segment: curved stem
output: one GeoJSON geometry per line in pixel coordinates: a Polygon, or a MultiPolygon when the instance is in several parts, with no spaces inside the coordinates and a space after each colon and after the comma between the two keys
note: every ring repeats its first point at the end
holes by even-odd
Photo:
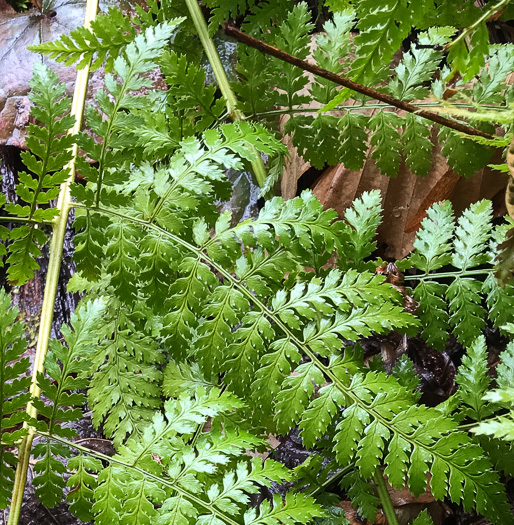
{"type": "MultiPolygon", "coordinates": [[[[208,59],[210,63],[222,94],[226,101],[227,108],[232,120],[236,122],[245,120],[246,118],[242,111],[238,107],[238,101],[231,87],[215,46],[209,34],[208,28],[197,0],[185,0],[191,16],[208,59]]],[[[255,154],[255,159],[251,164],[257,182],[260,187],[264,186],[267,175],[265,167],[261,157],[259,153],[255,147],[251,146],[251,148],[255,154]]]]}
{"type": "Polygon", "coordinates": [[[382,506],[383,511],[387,521],[388,525],[399,525],[398,521],[386,484],[382,473],[379,467],[377,467],[374,476],[374,480],[376,484],[377,490],[382,506]]]}
{"type": "MultiPolygon", "coordinates": [[[[64,240],[69,212],[71,208],[70,187],[75,177],[75,165],[78,149],[76,143],[72,149],[73,156],[67,167],[70,173],[68,179],[62,184],[56,208],[59,212],[53,223],[52,239],[50,246],[50,253],[37,344],[30,390],[31,398],[39,398],[40,392],[37,376],[44,371],[44,362],[48,349],[61,264],[64,240]]],[[[8,525],[16,525],[20,517],[31,447],[35,432],[33,426],[27,425],[27,433],[19,446],[18,461],[15,476],[11,507],[9,514],[8,525]]],[[[89,65],[77,72],[74,95],[71,110],[71,114],[75,116],[75,123],[68,133],[75,134],[80,132],[89,73],[89,65]]],[[[84,27],[90,27],[91,21],[95,19],[98,6],[98,0],[87,0],[84,27]]],[[[27,406],[27,414],[35,419],[37,415],[37,410],[30,400],[27,406]]]]}

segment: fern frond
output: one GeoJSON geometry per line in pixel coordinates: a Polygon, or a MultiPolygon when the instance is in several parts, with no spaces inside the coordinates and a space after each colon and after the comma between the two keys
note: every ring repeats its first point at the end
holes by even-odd
{"type": "Polygon", "coordinates": [[[500,354],[500,358],[501,362],[497,367],[497,379],[496,381],[499,388],[503,389],[507,388],[514,383],[514,342],[509,342],[506,349],[500,354]]]}
{"type": "MultiPolygon", "coordinates": [[[[308,47],[310,40],[309,34],[313,28],[310,18],[309,8],[305,2],[299,2],[292,10],[280,26],[275,41],[275,45],[281,50],[304,59],[308,56],[309,51],[308,47]]],[[[308,78],[303,73],[303,71],[290,64],[281,63],[279,66],[280,74],[276,80],[276,87],[285,93],[279,93],[276,102],[278,105],[287,107],[290,109],[297,105],[308,102],[309,97],[305,95],[301,95],[297,93],[308,84],[308,78]]]]}
{"type": "Polygon", "coordinates": [[[391,112],[380,111],[370,119],[369,126],[373,133],[370,142],[374,147],[371,156],[376,162],[377,166],[383,174],[393,177],[397,176],[401,158],[400,148],[401,146],[401,137],[398,128],[402,127],[404,119],[395,113],[391,112]]]}
{"type": "Polygon", "coordinates": [[[381,221],[382,205],[380,191],[374,190],[370,192],[365,192],[353,202],[352,206],[345,211],[344,216],[347,224],[342,233],[343,240],[339,245],[339,264],[344,268],[353,268],[361,270],[368,269],[372,269],[364,261],[376,250],[376,243],[374,239],[377,233],[377,229],[381,221]]]}
{"type": "Polygon", "coordinates": [[[508,441],[514,440],[514,409],[511,408],[514,406],[514,389],[510,388],[493,390],[488,392],[484,397],[485,401],[504,404],[510,408],[509,412],[505,415],[501,415],[485,421],[481,422],[471,430],[478,435],[486,435],[508,441]]]}
{"type": "Polygon", "coordinates": [[[430,208],[414,243],[415,251],[409,258],[407,262],[425,273],[412,295],[420,305],[418,314],[422,322],[423,328],[422,335],[433,346],[442,350],[446,343],[449,326],[453,330],[460,343],[469,347],[480,334],[485,325],[486,310],[483,305],[483,296],[485,296],[489,307],[489,316],[496,327],[501,327],[507,319],[512,287],[501,288],[492,275],[488,276],[483,284],[465,273],[483,273],[474,269],[490,263],[496,245],[503,237],[505,228],[492,229],[491,204],[487,201],[481,201],[470,206],[462,215],[455,226],[452,207],[449,203],[437,204],[430,208]],[[449,285],[436,282],[437,274],[431,272],[450,264],[458,270],[446,274],[454,277],[449,285]]]}
{"type": "MultiPolygon", "coordinates": [[[[122,52],[127,45],[134,41],[137,31],[130,18],[118,8],[111,7],[107,14],[100,14],[92,21],[90,29],[80,26],[69,33],[61,36],[58,40],[46,42],[28,47],[32,51],[43,54],[68,66],[76,63],[76,69],[82,69],[91,62],[91,71],[96,70],[105,64],[107,72],[111,71],[115,60],[122,52]]],[[[181,19],[166,22],[172,26],[180,25],[181,19]]]]}
{"type": "Polygon", "coordinates": [[[373,486],[368,481],[364,480],[357,470],[355,470],[345,475],[341,481],[341,488],[346,492],[352,503],[362,517],[372,522],[376,520],[380,503],[373,486]]]}
{"type": "Polygon", "coordinates": [[[469,417],[476,421],[480,421],[492,414],[495,410],[495,406],[484,402],[483,398],[489,387],[491,380],[487,375],[488,370],[486,340],[484,336],[480,336],[468,349],[466,355],[462,358],[462,363],[455,378],[455,382],[459,385],[457,395],[461,403],[466,406],[461,408],[461,414],[465,417],[469,417]]]}
{"type": "Polygon", "coordinates": [[[144,313],[136,310],[129,314],[118,300],[111,299],[103,316],[97,319],[95,329],[99,342],[95,352],[91,357],[94,373],[89,385],[88,401],[93,413],[92,417],[93,425],[97,428],[103,423],[104,432],[109,437],[113,437],[117,446],[129,435],[134,433],[141,435],[144,427],[151,419],[156,409],[162,406],[160,384],[162,373],[157,366],[165,360],[162,352],[154,338],[145,331],[144,321],[144,313]]]}
{"type": "Polygon", "coordinates": [[[490,202],[485,200],[472,204],[462,215],[459,219],[455,233],[456,238],[454,242],[455,251],[452,262],[455,267],[464,270],[488,262],[488,254],[483,252],[483,245],[487,243],[491,235],[491,230],[492,208],[490,202]]]}
{"type": "MultiPolygon", "coordinates": [[[[194,399],[184,394],[175,400],[165,402],[165,416],[155,415],[152,423],[146,427],[142,439],[130,438],[99,476],[99,484],[94,493],[96,501],[92,511],[96,514],[96,523],[107,523],[113,519],[144,525],[154,523],[190,524],[191,518],[200,523],[208,522],[234,524],[238,522],[249,500],[247,495],[257,492],[257,486],[290,479],[290,475],[284,467],[271,461],[263,463],[259,460],[231,462],[232,458],[259,441],[232,433],[226,435],[204,434],[196,445],[188,445],[188,438],[210,418],[215,418],[240,406],[240,402],[230,394],[214,389],[208,394],[200,389],[194,399]],[[129,503],[122,506],[122,500],[129,503]],[[211,474],[207,479],[205,473],[211,474]],[[121,483],[123,477],[127,482],[121,483]]],[[[304,524],[314,516],[324,514],[311,498],[303,496],[286,496],[285,507],[278,498],[272,508],[268,503],[263,504],[258,514],[253,510],[246,511],[244,518],[247,523],[279,524],[279,520],[293,519],[304,524]]]]}
{"type": "Polygon", "coordinates": [[[441,151],[443,155],[447,160],[449,166],[459,174],[466,177],[470,177],[485,164],[491,159],[494,150],[490,147],[478,144],[472,140],[463,137],[456,132],[449,128],[441,128],[438,135],[438,140],[442,145],[441,151]]]}
{"type": "Polygon", "coordinates": [[[399,99],[404,100],[425,99],[429,94],[429,90],[422,85],[431,80],[432,76],[442,59],[443,55],[441,51],[436,50],[435,45],[443,45],[449,40],[448,36],[432,30],[428,32],[422,33],[418,36],[419,45],[411,45],[410,50],[404,54],[402,60],[395,69],[395,77],[388,85],[388,89],[392,95],[399,99]]]}
{"type": "Polygon", "coordinates": [[[18,312],[16,308],[11,308],[11,300],[4,290],[0,290],[0,429],[0,508],[5,509],[8,505],[13,487],[14,472],[17,462],[16,455],[8,449],[19,439],[25,435],[26,429],[17,427],[25,421],[29,421],[27,413],[23,410],[31,397],[28,391],[31,379],[25,375],[29,370],[29,358],[20,358],[26,349],[26,342],[24,336],[25,328],[23,324],[17,320],[18,312]]]}
{"type": "Polygon", "coordinates": [[[480,81],[473,86],[473,95],[474,101],[478,104],[493,104],[502,103],[503,99],[501,93],[507,89],[505,82],[507,75],[511,72],[514,67],[513,48],[512,44],[506,44],[497,48],[490,54],[487,67],[482,69],[480,76],[480,81]]]}
{"type": "Polygon", "coordinates": [[[22,159],[29,172],[22,171],[18,176],[19,182],[15,189],[17,194],[25,205],[9,203],[5,205],[5,210],[13,215],[27,220],[27,224],[15,228],[10,232],[11,243],[9,247],[10,254],[7,260],[9,280],[22,285],[34,276],[34,270],[40,269],[36,259],[41,255],[40,247],[48,242],[44,231],[38,227],[38,223],[51,223],[58,212],[53,208],[45,208],[58,195],[61,184],[68,178],[68,171],[65,167],[72,157],[70,149],[75,139],[70,135],[63,135],[74,124],[74,117],[67,114],[71,105],[70,99],[64,95],[66,86],[59,82],[56,74],[38,62],[34,68],[34,74],[31,82],[32,92],[29,99],[35,103],[30,112],[40,122],[41,126],[30,124],[27,140],[28,151],[21,153],[22,159]]]}
{"type": "Polygon", "coordinates": [[[161,70],[169,87],[167,93],[170,105],[174,107],[175,111],[180,110],[184,112],[184,119],[190,118],[194,123],[191,128],[196,132],[202,132],[210,127],[219,120],[226,110],[225,101],[221,98],[215,99],[216,89],[214,85],[206,85],[205,78],[205,69],[201,66],[190,63],[184,55],[180,56],[172,51],[165,51],[159,61],[161,70]]]}
{"type": "Polygon", "coordinates": [[[423,219],[420,229],[413,244],[416,250],[409,259],[415,267],[427,273],[445,266],[451,262],[451,246],[450,242],[453,237],[455,228],[453,214],[453,209],[450,202],[446,201],[443,203],[436,203],[427,210],[427,217],[423,219]]]}
{"type": "Polygon", "coordinates": [[[97,487],[98,483],[96,474],[100,472],[103,468],[102,463],[99,459],[81,453],[76,456],[71,458],[68,463],[68,468],[72,473],[67,482],[67,486],[71,489],[65,497],[70,504],[69,509],[71,513],[80,519],[85,522],[92,521],[94,516],[92,512],[93,500],[94,492],[97,487]]]}
{"type": "Polygon", "coordinates": [[[444,350],[450,329],[448,307],[445,298],[446,287],[440,283],[423,281],[418,284],[414,290],[413,297],[419,304],[418,315],[423,326],[421,335],[430,345],[439,350],[444,350]]]}
{"type": "Polygon", "coordinates": [[[414,494],[423,493],[427,484],[426,472],[432,472],[431,489],[437,500],[443,498],[448,484],[450,496],[454,502],[461,502],[467,509],[476,502],[478,512],[485,513],[493,522],[502,523],[503,519],[511,520],[504,495],[498,493],[501,488],[497,474],[490,470],[485,473],[483,469],[485,458],[480,448],[473,444],[466,434],[456,431],[455,423],[448,418],[439,417],[436,410],[411,405],[410,395],[398,388],[391,389],[384,386],[393,379],[378,374],[369,373],[365,376],[355,375],[350,386],[354,403],[343,412],[343,418],[337,427],[335,450],[338,460],[345,463],[354,457],[364,477],[370,477],[380,458],[385,455],[386,473],[392,486],[403,486],[404,480],[399,472],[408,472],[408,486],[414,494]]]}
{"type": "Polygon", "coordinates": [[[366,127],[369,119],[363,115],[358,113],[354,113],[347,111],[344,116],[339,119],[338,126],[341,132],[340,137],[341,144],[340,147],[340,160],[349,170],[357,171],[362,170],[368,149],[367,140],[368,142],[368,135],[366,131],[366,127]]]}
{"type": "MultiPolygon", "coordinates": [[[[415,2],[391,0],[383,2],[379,6],[371,0],[359,0],[355,4],[358,20],[359,35],[355,39],[355,59],[352,64],[350,72],[351,78],[357,82],[369,85],[377,84],[383,79],[387,73],[386,69],[394,53],[400,46],[403,39],[407,36],[415,22],[420,20],[430,8],[430,2],[415,2]]],[[[349,89],[343,89],[324,109],[333,109],[349,96],[349,89]]]]}
{"type": "Polygon", "coordinates": [[[430,139],[431,133],[430,129],[425,121],[416,115],[410,113],[406,115],[405,126],[402,136],[402,141],[404,149],[405,161],[411,171],[420,176],[426,176],[430,170],[432,157],[433,144],[430,139]]]}
{"type": "MultiPolygon", "coordinates": [[[[33,402],[38,411],[45,419],[37,422],[38,431],[70,439],[76,435],[75,431],[62,425],[82,418],[82,411],[79,407],[83,405],[86,398],[84,394],[72,392],[86,387],[89,379],[84,375],[89,372],[96,337],[93,329],[103,310],[104,305],[100,302],[86,304],[76,313],[72,315],[71,324],[72,329],[66,325],[62,326],[61,330],[68,347],[53,338],[50,342],[50,350],[45,361],[45,367],[48,377],[42,374],[38,375],[38,384],[43,394],[52,403],[48,406],[42,399],[35,399],[33,402]]],[[[53,507],[61,501],[65,482],[63,478],[66,468],[56,457],[70,457],[72,451],[60,443],[55,443],[48,439],[34,446],[33,453],[36,458],[40,457],[33,469],[36,474],[33,482],[36,488],[36,495],[46,506],[53,507]]]]}
{"type": "Polygon", "coordinates": [[[412,525],[433,525],[433,521],[426,509],[419,514],[413,522],[412,525]]]}
{"type": "Polygon", "coordinates": [[[135,132],[141,119],[129,111],[145,108],[150,103],[144,96],[132,94],[143,89],[152,87],[153,83],[142,75],[155,69],[157,60],[173,30],[173,25],[166,24],[148,28],[135,38],[114,62],[114,71],[117,77],[107,74],[105,80],[106,91],[101,89],[95,94],[101,112],[91,107],[87,112],[87,121],[93,132],[103,139],[102,144],[95,143],[93,138],[85,134],[80,134],[78,144],[87,152],[91,159],[98,163],[98,167],[91,166],[85,159],[78,158],[77,167],[94,187],[90,187],[76,196],[89,204],[110,203],[113,197],[108,189],[123,182],[124,171],[112,169],[128,158],[125,148],[134,147],[138,139],[130,132],[135,132]]]}

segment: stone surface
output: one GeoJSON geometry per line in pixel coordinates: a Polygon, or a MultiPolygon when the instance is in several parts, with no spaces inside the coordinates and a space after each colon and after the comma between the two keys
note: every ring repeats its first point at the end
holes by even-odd
{"type": "MultiPolygon", "coordinates": [[[[57,39],[83,23],[86,0],[56,0],[47,12],[41,13],[35,8],[23,13],[16,13],[4,0],[0,0],[0,145],[14,145],[25,149],[25,129],[28,119],[22,124],[24,112],[27,107],[26,102],[30,89],[29,83],[35,61],[41,61],[50,66],[58,74],[60,81],[66,83],[68,96],[72,96],[76,73],[74,67],[69,67],[27,50],[27,46],[57,39]]],[[[133,0],[120,2],[115,0],[100,0],[100,10],[106,12],[110,6],[117,6],[128,12],[133,12],[135,5],[145,3],[140,0],[133,0]]],[[[92,75],[86,105],[91,104],[93,95],[103,80],[103,71],[99,70],[92,75]]]]}

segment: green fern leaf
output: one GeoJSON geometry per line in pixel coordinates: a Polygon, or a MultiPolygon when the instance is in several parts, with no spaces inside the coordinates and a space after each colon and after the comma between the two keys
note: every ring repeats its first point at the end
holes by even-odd
{"type": "Polygon", "coordinates": [[[390,177],[396,177],[397,175],[401,160],[400,148],[401,142],[401,137],[398,130],[403,124],[403,118],[394,113],[390,112],[380,111],[369,120],[369,127],[373,132],[370,143],[374,147],[371,156],[376,162],[377,166],[382,173],[390,177]]]}
{"type": "Polygon", "coordinates": [[[373,239],[377,236],[377,229],[381,221],[382,206],[381,205],[381,196],[379,191],[374,190],[370,192],[365,192],[357,199],[353,202],[352,207],[347,209],[344,214],[344,218],[348,225],[343,231],[343,242],[340,243],[339,248],[340,259],[339,263],[345,269],[349,267],[360,270],[370,269],[364,261],[376,250],[376,243],[373,239]]]}
{"type": "Polygon", "coordinates": [[[363,115],[358,113],[354,113],[347,111],[339,120],[338,125],[340,132],[340,160],[348,170],[357,171],[362,170],[368,149],[367,140],[368,142],[368,135],[366,128],[369,119],[363,115]]]}
{"type": "MultiPolygon", "coordinates": [[[[30,50],[47,56],[68,66],[78,62],[76,69],[83,69],[95,57],[91,64],[91,70],[95,71],[105,63],[107,72],[112,70],[113,63],[127,45],[134,41],[137,34],[136,29],[132,24],[130,19],[120,9],[111,7],[107,14],[100,14],[91,22],[91,30],[81,26],[67,34],[61,36],[58,40],[46,42],[33,46],[29,46],[30,50]]],[[[176,20],[168,23],[178,25],[182,20],[176,20]]]]}
{"type": "Polygon", "coordinates": [[[161,70],[169,87],[167,93],[169,103],[175,106],[175,110],[183,110],[185,119],[188,115],[194,123],[193,130],[199,132],[206,130],[219,120],[226,110],[225,101],[221,98],[215,99],[216,89],[214,85],[205,85],[205,71],[202,66],[189,63],[184,55],[180,56],[172,51],[165,51],[161,57],[159,62],[161,70]]]}
{"type": "Polygon", "coordinates": [[[412,172],[420,176],[426,176],[430,170],[432,157],[433,145],[432,141],[430,140],[431,132],[426,122],[416,115],[409,113],[406,117],[404,130],[402,136],[402,141],[404,149],[405,161],[412,172]]]}
{"type": "Polygon", "coordinates": [[[496,370],[497,372],[497,384],[500,389],[505,389],[512,385],[514,381],[514,342],[509,342],[506,349],[500,354],[500,359],[501,361],[496,370]]]}
{"type": "MultiPolygon", "coordinates": [[[[514,410],[511,408],[509,412],[505,415],[498,416],[495,418],[480,422],[477,426],[471,430],[478,435],[487,435],[499,439],[509,441],[514,440],[514,410]]],[[[508,388],[489,391],[483,398],[487,401],[505,404],[510,407],[514,406],[514,389],[509,386],[508,388]]]]}
{"type": "MultiPolygon", "coordinates": [[[[310,40],[309,34],[314,27],[310,21],[310,15],[308,6],[305,2],[301,2],[295,6],[280,26],[275,41],[275,45],[281,50],[294,55],[302,59],[307,58],[309,51],[308,47],[310,40]]],[[[287,107],[290,109],[297,105],[308,102],[309,97],[305,95],[301,95],[297,93],[307,85],[309,79],[303,73],[303,71],[290,64],[281,63],[276,65],[281,73],[276,79],[276,87],[280,90],[284,92],[279,94],[276,101],[278,105],[287,107]]]]}
{"type": "Polygon", "coordinates": [[[354,470],[344,476],[341,481],[341,488],[346,492],[352,503],[362,517],[372,522],[376,521],[380,502],[376,495],[374,487],[368,482],[362,478],[357,470],[354,470]]]}
{"type": "Polygon", "coordinates": [[[123,182],[126,176],[122,169],[112,170],[113,166],[118,166],[125,159],[130,158],[125,148],[135,147],[138,140],[136,135],[142,119],[129,111],[143,109],[151,103],[144,97],[133,93],[154,86],[150,80],[141,76],[156,68],[155,62],[161,54],[164,46],[170,37],[173,30],[173,24],[164,24],[148,28],[134,39],[114,61],[114,68],[117,78],[108,73],[105,78],[105,90],[100,90],[95,94],[101,113],[90,107],[86,113],[88,123],[94,133],[103,139],[103,144],[96,144],[92,138],[85,134],[79,135],[78,145],[88,152],[91,159],[98,163],[98,167],[91,166],[85,159],[78,159],[77,167],[87,178],[89,182],[94,183],[94,187],[79,191],[78,197],[94,202],[97,206],[101,203],[116,203],[110,188],[123,182]],[[103,118],[102,113],[108,118],[103,118]]]}
{"type": "Polygon", "coordinates": [[[184,392],[190,395],[194,395],[198,388],[204,388],[207,392],[214,386],[206,380],[197,363],[178,363],[174,361],[170,361],[166,367],[163,380],[163,388],[164,394],[168,397],[178,397],[180,393],[184,392]]]}
{"type": "Polygon", "coordinates": [[[42,209],[40,205],[45,205],[57,197],[61,183],[67,179],[68,171],[65,167],[72,157],[70,149],[75,139],[70,135],[64,135],[74,123],[74,117],[67,114],[71,104],[70,98],[64,96],[65,85],[59,82],[56,74],[38,62],[34,68],[34,73],[31,83],[32,91],[30,98],[34,103],[31,113],[42,125],[29,125],[29,136],[26,143],[30,151],[22,152],[22,159],[26,167],[33,173],[35,177],[26,172],[20,172],[16,193],[25,205],[7,203],[4,208],[11,214],[27,219],[28,224],[13,229],[10,234],[11,238],[8,274],[10,280],[18,284],[23,284],[34,276],[34,271],[40,268],[36,260],[42,254],[40,249],[47,241],[45,233],[37,227],[37,223],[50,223],[58,213],[54,208],[42,209]]]}
{"type": "Polygon", "coordinates": [[[481,104],[489,104],[502,103],[503,99],[501,94],[507,87],[504,82],[507,76],[514,67],[514,62],[512,44],[506,44],[494,50],[490,55],[487,68],[483,68],[480,75],[480,81],[473,86],[473,97],[476,103],[481,104]]]}
{"type": "Polygon", "coordinates": [[[92,521],[93,517],[92,509],[93,503],[93,495],[97,485],[97,479],[94,475],[102,470],[102,464],[100,460],[80,453],[79,455],[70,459],[68,463],[68,469],[74,473],[68,478],[67,486],[71,489],[66,498],[70,505],[69,509],[72,514],[76,516],[84,522],[92,521]]]}
{"type": "Polygon", "coordinates": [[[297,523],[308,523],[317,516],[321,516],[325,514],[314,506],[314,500],[303,493],[293,494],[290,491],[286,496],[284,503],[279,495],[274,495],[273,500],[273,507],[268,501],[264,501],[260,506],[258,514],[253,510],[247,511],[244,516],[245,525],[257,524],[268,525],[292,524],[297,523]]]}
{"type": "Polygon", "coordinates": [[[485,164],[490,160],[493,152],[492,148],[478,144],[466,138],[464,138],[451,129],[444,127],[439,131],[438,140],[442,145],[441,151],[443,155],[447,160],[448,164],[454,171],[463,176],[470,177],[485,164]]]}
{"type": "MultiPolygon", "coordinates": [[[[350,75],[353,80],[360,83],[370,85],[376,84],[383,80],[387,72],[386,68],[390,62],[394,54],[409,33],[413,25],[422,18],[424,14],[430,7],[429,2],[410,2],[406,0],[390,0],[383,2],[378,6],[371,0],[359,0],[355,4],[357,13],[359,34],[355,40],[355,59],[352,64],[350,75]]],[[[349,90],[344,88],[324,109],[333,109],[349,96],[349,90]]]]}
{"type": "Polygon", "coordinates": [[[493,405],[485,403],[483,397],[489,388],[491,380],[487,375],[488,370],[486,341],[484,336],[480,336],[467,351],[458,370],[455,381],[459,386],[457,393],[459,399],[465,406],[460,409],[463,416],[471,418],[476,421],[480,421],[492,414],[496,410],[493,405]]]}
{"type": "Polygon", "coordinates": [[[433,525],[433,521],[426,509],[419,514],[413,522],[412,525],[433,525]]]}
{"type": "Polygon", "coordinates": [[[453,209],[449,200],[442,203],[436,203],[427,210],[427,217],[422,220],[421,228],[418,232],[414,244],[415,252],[411,255],[410,260],[415,267],[427,273],[438,269],[450,263],[452,259],[451,254],[451,246],[450,242],[453,237],[455,228],[453,214],[453,209]]]}
{"type": "Polygon", "coordinates": [[[277,427],[279,432],[284,435],[291,429],[298,418],[299,414],[303,413],[314,391],[315,385],[321,385],[325,382],[323,374],[312,362],[303,364],[297,367],[294,375],[287,377],[282,384],[282,388],[278,394],[276,399],[275,412],[278,423],[277,427]]]}
{"type": "Polygon", "coordinates": [[[439,350],[444,350],[447,341],[450,328],[450,318],[448,312],[448,308],[445,298],[446,286],[435,282],[421,281],[414,290],[413,297],[419,304],[419,308],[417,313],[422,325],[422,330],[421,335],[430,345],[439,350]]]}
{"type": "Polygon", "coordinates": [[[450,46],[450,51],[448,55],[448,59],[451,64],[453,69],[462,73],[463,79],[466,82],[472,79],[479,71],[481,66],[485,65],[485,58],[489,53],[489,33],[485,23],[481,23],[476,28],[472,34],[468,44],[465,39],[461,39],[457,44],[450,46]]]}
{"type": "Polygon", "coordinates": [[[483,252],[483,247],[488,241],[491,235],[491,230],[492,208],[490,201],[482,201],[472,204],[463,214],[459,219],[455,233],[456,238],[454,242],[455,251],[452,263],[455,267],[464,270],[488,262],[489,255],[483,252]]]}
{"type": "MultiPolygon", "coordinates": [[[[192,445],[188,444],[189,437],[205,424],[207,419],[229,413],[242,404],[230,394],[213,388],[208,395],[200,389],[193,399],[183,393],[178,400],[170,400],[165,403],[165,415],[155,414],[152,423],[146,427],[141,438],[132,436],[112,460],[112,464],[101,472],[95,492],[96,503],[93,509],[98,523],[106,523],[113,518],[136,524],[167,523],[185,524],[192,519],[199,523],[230,523],[241,516],[249,500],[249,495],[258,491],[257,486],[290,479],[290,473],[279,464],[269,461],[263,464],[261,460],[230,462],[231,458],[239,455],[250,446],[254,446],[261,441],[249,436],[229,432],[224,435],[210,433],[204,434],[192,445]],[[125,483],[119,483],[123,476],[125,483]],[[130,466],[138,466],[136,471],[130,466]],[[166,477],[158,478],[166,472],[166,477]]],[[[255,510],[247,511],[245,519],[257,523],[278,524],[278,520],[294,519],[302,523],[323,513],[310,497],[286,497],[286,506],[277,500],[273,509],[267,504],[262,506],[262,520],[256,520],[255,510]]]]}
{"type": "Polygon", "coordinates": [[[470,346],[474,340],[478,337],[485,326],[485,320],[486,312],[482,305],[482,299],[479,293],[481,289],[481,283],[475,280],[467,278],[456,278],[446,290],[446,298],[448,301],[448,309],[450,316],[450,323],[459,342],[465,346],[470,346]]]}
{"type": "Polygon", "coordinates": [[[156,408],[161,407],[161,391],[159,385],[162,375],[158,367],[164,358],[155,340],[144,329],[144,314],[136,310],[130,315],[116,299],[112,299],[103,317],[97,319],[95,331],[100,340],[92,359],[93,367],[96,371],[89,383],[88,402],[93,412],[92,416],[93,424],[97,429],[102,423],[106,435],[113,438],[117,447],[126,436],[135,433],[140,435],[144,426],[152,417],[156,408]]]}
{"type": "Polygon", "coordinates": [[[504,325],[509,322],[511,318],[510,314],[514,300],[514,285],[511,283],[506,283],[502,289],[501,285],[492,273],[484,281],[482,290],[486,298],[489,319],[492,321],[494,327],[501,330],[504,325]]]}
{"type": "MultiPolygon", "coordinates": [[[[339,74],[345,69],[346,65],[340,58],[348,56],[350,49],[350,32],[354,24],[355,12],[350,9],[334,14],[333,19],[324,24],[323,33],[319,34],[317,38],[317,46],[313,53],[314,59],[318,66],[334,73],[339,74]]],[[[337,93],[336,85],[331,81],[317,77],[310,91],[314,99],[322,104],[327,104],[337,93]]]]}
{"type": "Polygon", "coordinates": [[[16,428],[25,421],[29,421],[28,415],[23,410],[25,406],[31,397],[28,391],[30,379],[26,374],[29,368],[29,358],[20,358],[26,349],[26,342],[24,336],[25,328],[23,324],[17,321],[18,312],[17,308],[11,308],[10,296],[0,290],[0,413],[0,508],[5,509],[8,505],[13,487],[14,472],[17,462],[16,456],[7,448],[11,446],[27,432],[24,428],[16,428]]]}
{"type": "Polygon", "coordinates": [[[431,80],[433,74],[443,57],[442,53],[431,46],[445,44],[449,40],[438,33],[433,32],[421,33],[418,38],[419,46],[415,45],[411,45],[409,52],[405,53],[402,60],[395,69],[395,78],[388,84],[388,88],[393,96],[399,99],[404,100],[425,99],[429,94],[429,90],[422,85],[431,80]]]}
{"type": "MultiPolygon", "coordinates": [[[[89,371],[91,364],[91,357],[94,350],[95,335],[93,329],[103,310],[103,303],[99,302],[85,304],[78,312],[72,315],[71,328],[63,324],[61,330],[68,347],[53,339],[50,342],[50,350],[45,361],[45,367],[48,377],[39,373],[38,384],[45,396],[51,401],[51,405],[47,405],[40,399],[35,399],[33,402],[38,411],[45,419],[37,422],[37,429],[50,436],[54,435],[69,438],[76,436],[75,430],[64,427],[62,423],[76,421],[82,417],[82,410],[76,407],[83,405],[86,399],[84,394],[72,392],[75,390],[87,388],[88,380],[84,373],[89,371]]],[[[42,503],[50,507],[56,506],[61,501],[65,482],[63,475],[68,471],[57,457],[71,457],[71,450],[61,443],[52,443],[47,436],[46,442],[36,444],[33,449],[34,457],[41,458],[34,467],[36,475],[33,482],[36,487],[36,494],[42,503]]]]}
{"type": "Polygon", "coordinates": [[[418,387],[420,383],[420,379],[415,370],[414,365],[411,359],[405,353],[398,360],[395,364],[392,369],[392,374],[397,378],[400,385],[410,391],[414,392],[418,387]]]}
{"type": "Polygon", "coordinates": [[[68,471],[61,461],[56,457],[68,458],[72,455],[69,448],[64,445],[47,441],[46,443],[37,444],[33,449],[33,454],[35,459],[41,458],[36,463],[34,467],[34,471],[36,475],[33,481],[35,488],[35,493],[41,503],[48,507],[53,507],[61,502],[65,485],[64,474],[68,471]]]}

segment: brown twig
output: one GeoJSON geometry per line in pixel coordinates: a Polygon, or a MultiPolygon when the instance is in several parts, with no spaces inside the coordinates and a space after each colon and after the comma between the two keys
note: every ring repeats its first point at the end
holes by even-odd
{"type": "Polygon", "coordinates": [[[411,104],[358,83],[303,60],[280,50],[244,33],[234,26],[230,24],[226,23],[224,27],[225,33],[242,43],[295,66],[347,88],[400,109],[420,116],[421,117],[463,133],[483,137],[489,139],[493,139],[492,135],[472,127],[445,117],[436,113],[420,109],[411,104]]]}

